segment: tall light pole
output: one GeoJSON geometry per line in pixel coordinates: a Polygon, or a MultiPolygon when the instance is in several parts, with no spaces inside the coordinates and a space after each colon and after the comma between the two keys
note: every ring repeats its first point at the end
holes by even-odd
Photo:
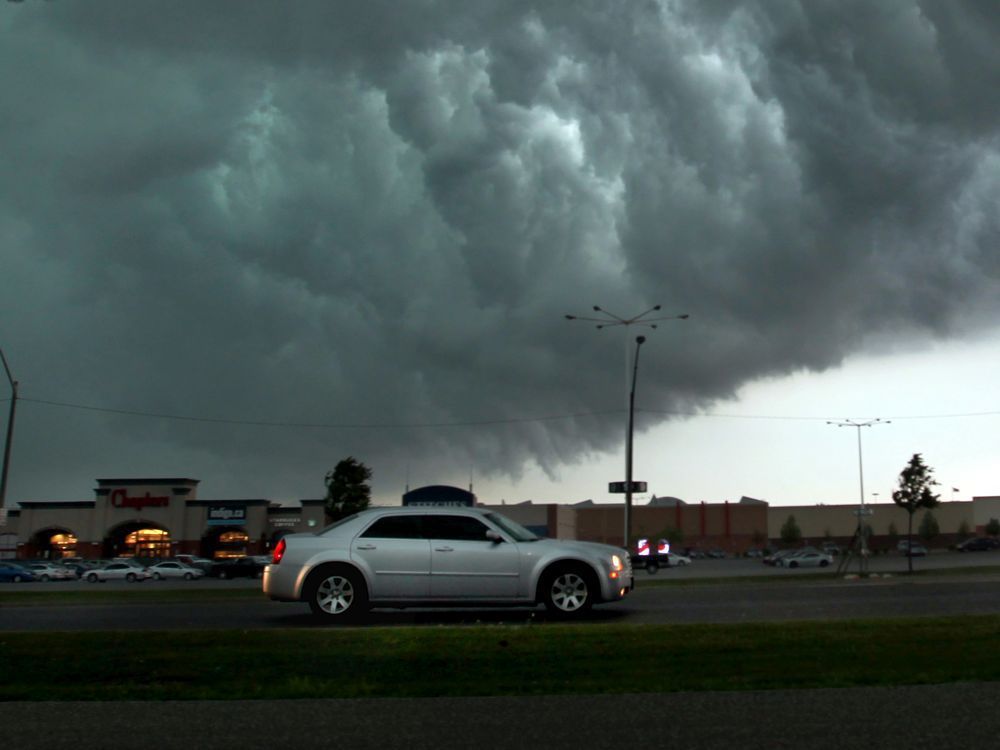
{"type": "MultiPolygon", "coordinates": [[[[636,339],[637,343],[634,364],[630,360],[628,328],[632,326],[640,326],[656,329],[658,322],[670,320],[687,320],[690,314],[681,314],[665,316],[655,314],[661,312],[661,305],[657,305],[631,318],[624,318],[595,305],[592,310],[600,316],[579,316],[568,314],[564,316],[567,320],[573,321],[578,320],[596,323],[596,329],[601,329],[621,326],[625,331],[625,374],[627,421],[626,436],[626,482],[621,490],[626,496],[626,502],[624,524],[624,545],[631,553],[631,499],[633,487],[632,476],[632,444],[635,376],[638,360],[638,351],[645,338],[641,336],[636,339]],[[632,363],[632,377],[628,371],[632,363]]],[[[611,483],[618,486],[623,483],[611,483]]]]}
{"type": "Polygon", "coordinates": [[[2,349],[0,349],[0,356],[12,390],[12,394],[7,427],[2,469],[0,469],[0,510],[6,508],[5,503],[9,463],[18,392],[18,383],[13,378],[2,349]]]}
{"type": "Polygon", "coordinates": [[[636,337],[636,344],[629,399],[627,436],[626,447],[626,473],[625,496],[624,531],[624,545],[631,555],[631,519],[633,484],[633,443],[634,407],[638,362],[640,348],[645,341],[645,337],[641,335],[636,337]]]}
{"type": "Polygon", "coordinates": [[[865,504],[862,451],[861,428],[884,424],[891,424],[891,421],[877,418],[865,421],[847,419],[840,422],[827,421],[827,425],[834,425],[840,427],[856,427],[857,435],[860,494],[860,505],[857,512],[858,520],[856,535],[860,539],[861,549],[859,570],[863,575],[867,570],[868,551],[864,525],[864,518],[871,514],[871,510],[866,508],[865,504]]]}

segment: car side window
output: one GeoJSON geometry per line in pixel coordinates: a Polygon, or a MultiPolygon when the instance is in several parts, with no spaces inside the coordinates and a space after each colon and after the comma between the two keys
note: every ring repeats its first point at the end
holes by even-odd
{"type": "Polygon", "coordinates": [[[360,535],[365,538],[410,539],[423,539],[421,517],[414,515],[390,515],[378,519],[360,535]]]}
{"type": "Polygon", "coordinates": [[[477,541],[487,541],[486,533],[490,528],[478,519],[466,516],[450,515],[428,515],[425,520],[425,535],[431,539],[477,541]]]}

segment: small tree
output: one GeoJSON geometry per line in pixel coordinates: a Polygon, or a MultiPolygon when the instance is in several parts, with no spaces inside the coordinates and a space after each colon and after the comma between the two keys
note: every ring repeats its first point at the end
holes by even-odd
{"type": "Polygon", "coordinates": [[[372,478],[372,470],[351,456],[340,461],[333,471],[327,473],[325,480],[327,490],[325,500],[325,512],[329,522],[334,522],[365,509],[370,506],[371,489],[367,482],[372,478]]]}
{"type": "Polygon", "coordinates": [[[918,529],[918,533],[922,540],[929,546],[931,541],[940,533],[940,527],[938,522],[932,512],[928,509],[924,514],[918,529]]]}
{"type": "Polygon", "coordinates": [[[1000,533],[1000,520],[995,518],[991,518],[985,527],[985,533],[990,536],[997,537],[1000,533]]]}
{"type": "Polygon", "coordinates": [[[801,539],[802,535],[801,530],[796,521],[794,515],[790,515],[780,529],[780,537],[783,543],[790,545],[797,543],[801,539]]]}
{"type": "MultiPolygon", "coordinates": [[[[932,487],[939,484],[932,477],[933,472],[923,461],[921,454],[915,453],[900,474],[898,481],[898,488],[892,492],[892,498],[895,504],[908,512],[908,527],[907,540],[908,546],[912,541],[912,533],[913,515],[920,507],[929,509],[937,506],[939,502],[939,495],[932,492],[932,487]]],[[[912,574],[912,555],[907,554],[908,570],[912,574]]]]}

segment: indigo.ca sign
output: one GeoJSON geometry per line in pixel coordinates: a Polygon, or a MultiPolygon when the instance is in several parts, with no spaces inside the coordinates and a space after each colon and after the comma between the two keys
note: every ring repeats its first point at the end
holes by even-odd
{"type": "Polygon", "coordinates": [[[246,506],[209,506],[208,511],[208,525],[243,525],[246,521],[246,506]]]}

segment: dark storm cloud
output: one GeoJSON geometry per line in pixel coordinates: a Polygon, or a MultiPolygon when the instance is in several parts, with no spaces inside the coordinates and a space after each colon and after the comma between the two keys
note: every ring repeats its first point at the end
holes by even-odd
{"type": "MultiPolygon", "coordinates": [[[[0,179],[3,345],[29,397],[144,411],[278,422],[400,425],[528,418],[611,410],[622,406],[622,337],[563,320],[597,303],[627,315],[657,303],[693,318],[658,329],[644,352],[643,406],[654,410],[705,408],[753,378],[836,364],[877,336],[960,333],[986,322],[998,307],[1000,22],[990,3],[769,2],[634,3],[628,11],[602,3],[85,3],[7,4],[0,15],[4,170],[0,179]]],[[[408,465],[418,483],[493,471],[516,473],[527,460],[552,468],[618,444],[621,419],[593,417],[450,429],[253,428],[97,415],[27,404],[19,421],[17,489],[28,496],[78,484],[99,473],[193,473],[235,493],[314,494],[324,471],[342,455],[356,454],[399,485],[408,465]]]]}

